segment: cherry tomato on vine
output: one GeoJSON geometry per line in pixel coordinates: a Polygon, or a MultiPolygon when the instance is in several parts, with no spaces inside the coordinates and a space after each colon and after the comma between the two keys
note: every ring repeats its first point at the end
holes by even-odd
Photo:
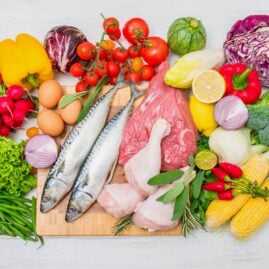
{"type": "Polygon", "coordinates": [[[113,56],[112,55],[113,51],[111,50],[110,50],[106,51],[106,53],[105,59],[108,63],[108,61],[112,61],[113,60],[113,56]]]}
{"type": "Polygon", "coordinates": [[[122,63],[122,67],[124,75],[128,75],[131,71],[131,67],[129,63],[127,62],[126,61],[123,65],[122,63]]]}
{"type": "Polygon", "coordinates": [[[132,45],[128,47],[128,54],[130,58],[140,57],[139,56],[141,55],[140,50],[140,48],[138,46],[132,45]]]}
{"type": "Polygon", "coordinates": [[[113,50],[115,48],[115,44],[112,40],[108,39],[104,39],[101,43],[101,47],[106,50],[113,50]]]}
{"type": "Polygon", "coordinates": [[[75,62],[77,63],[73,63],[70,68],[70,74],[75,77],[79,77],[83,76],[85,72],[84,71],[82,67],[82,64],[79,62],[75,62]]]}
{"type": "Polygon", "coordinates": [[[107,64],[107,71],[109,76],[111,77],[115,77],[119,74],[120,70],[120,66],[116,63],[112,61],[109,61],[107,64]]]}
{"type": "Polygon", "coordinates": [[[86,82],[87,84],[91,86],[95,86],[98,83],[99,79],[99,75],[97,73],[91,72],[86,72],[85,76],[83,78],[86,82]]]}
{"type": "Polygon", "coordinates": [[[141,75],[142,79],[146,81],[150,81],[154,76],[155,74],[155,70],[152,66],[148,65],[144,65],[141,70],[141,75]]]}
{"type": "Polygon", "coordinates": [[[142,82],[141,81],[142,79],[140,74],[136,71],[131,71],[130,73],[126,75],[125,79],[129,81],[130,80],[136,83],[142,82]]]}
{"type": "Polygon", "coordinates": [[[162,38],[158,37],[148,37],[144,42],[143,40],[143,45],[141,49],[141,55],[143,58],[149,65],[156,66],[166,59],[169,53],[169,48],[167,44],[162,38]]]}
{"type": "Polygon", "coordinates": [[[107,62],[103,61],[98,61],[96,65],[95,70],[96,74],[101,78],[102,77],[106,74],[107,74],[107,62]]]}
{"type": "Polygon", "coordinates": [[[106,50],[102,48],[100,48],[99,55],[99,60],[104,60],[106,57],[106,50]]]}
{"type": "Polygon", "coordinates": [[[143,65],[143,61],[140,57],[136,57],[132,59],[131,64],[131,69],[135,71],[140,71],[142,69],[143,65]]]}
{"type": "Polygon", "coordinates": [[[123,28],[123,34],[126,39],[132,44],[134,45],[138,43],[138,42],[142,42],[147,36],[148,38],[149,31],[149,27],[145,20],[144,20],[141,18],[132,18],[126,22],[123,28]]]}
{"type": "Polygon", "coordinates": [[[115,32],[119,29],[119,21],[114,17],[110,17],[106,18],[103,22],[103,28],[108,35],[112,35],[116,33],[115,32]]]}
{"type": "Polygon", "coordinates": [[[113,40],[117,40],[120,39],[121,35],[121,33],[120,29],[117,29],[114,34],[110,34],[109,37],[109,38],[113,40]]]}
{"type": "Polygon", "coordinates": [[[117,47],[119,48],[114,49],[112,54],[113,58],[119,62],[125,62],[127,60],[128,56],[128,51],[123,48],[117,47]]]}
{"type": "Polygon", "coordinates": [[[87,90],[87,85],[86,81],[82,80],[78,82],[77,81],[76,88],[76,92],[82,92],[87,90]]]}
{"type": "Polygon", "coordinates": [[[90,60],[95,58],[96,54],[96,49],[94,45],[91,43],[86,41],[81,43],[77,46],[76,52],[80,59],[85,60],[90,60]]]}
{"type": "Polygon", "coordinates": [[[110,83],[111,85],[115,85],[117,82],[117,77],[110,77],[110,83]]]}

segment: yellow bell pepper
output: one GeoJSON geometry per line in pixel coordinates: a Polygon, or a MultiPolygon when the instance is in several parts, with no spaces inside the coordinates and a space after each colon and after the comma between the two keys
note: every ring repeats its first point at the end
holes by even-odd
{"type": "Polygon", "coordinates": [[[37,88],[39,83],[53,78],[54,74],[53,75],[52,65],[45,50],[40,42],[29,34],[22,33],[17,36],[15,41],[10,39],[6,39],[0,42],[0,72],[2,76],[3,81],[6,86],[10,86],[16,84],[29,88],[37,88]]]}

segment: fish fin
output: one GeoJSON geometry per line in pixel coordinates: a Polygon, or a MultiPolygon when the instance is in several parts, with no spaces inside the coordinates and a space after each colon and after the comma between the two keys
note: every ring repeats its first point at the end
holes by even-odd
{"type": "Polygon", "coordinates": [[[106,181],[106,184],[109,184],[112,180],[114,175],[114,171],[115,172],[118,161],[118,157],[113,164],[110,172],[106,181]]]}
{"type": "Polygon", "coordinates": [[[136,99],[141,96],[143,92],[142,92],[137,88],[136,84],[132,81],[130,83],[131,94],[132,98],[136,99]]]}

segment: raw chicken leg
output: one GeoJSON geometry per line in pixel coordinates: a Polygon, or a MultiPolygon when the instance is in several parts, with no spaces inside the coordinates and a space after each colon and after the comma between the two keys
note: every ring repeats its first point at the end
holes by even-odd
{"type": "Polygon", "coordinates": [[[157,187],[148,185],[148,180],[152,177],[160,173],[161,165],[161,143],[162,139],[170,133],[171,129],[170,124],[164,118],[159,118],[154,124],[152,128],[148,144],[131,158],[125,165],[124,168],[126,178],[130,185],[140,194],[145,197],[153,193],[157,190],[157,187]]]}
{"type": "Polygon", "coordinates": [[[174,228],[178,225],[178,221],[172,221],[173,210],[175,201],[167,204],[164,204],[161,202],[155,200],[162,195],[170,189],[172,185],[167,185],[158,189],[154,194],[150,195],[147,199],[143,201],[138,203],[134,214],[132,219],[134,224],[139,227],[146,229],[150,231],[161,230],[169,230],[174,228]]]}
{"type": "Polygon", "coordinates": [[[134,210],[138,202],[143,200],[143,197],[136,192],[128,183],[120,184],[115,184],[117,183],[113,184],[110,184],[106,185],[97,199],[98,203],[110,214],[114,217],[118,219],[123,217],[129,214],[133,213],[134,210]]]}

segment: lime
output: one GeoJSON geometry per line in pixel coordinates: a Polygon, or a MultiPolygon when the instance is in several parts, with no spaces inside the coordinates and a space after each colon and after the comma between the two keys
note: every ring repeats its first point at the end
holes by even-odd
{"type": "Polygon", "coordinates": [[[217,165],[217,160],[218,162],[217,156],[215,153],[209,150],[202,150],[196,154],[195,159],[195,164],[198,168],[203,170],[207,170],[211,169],[217,165]]]}

